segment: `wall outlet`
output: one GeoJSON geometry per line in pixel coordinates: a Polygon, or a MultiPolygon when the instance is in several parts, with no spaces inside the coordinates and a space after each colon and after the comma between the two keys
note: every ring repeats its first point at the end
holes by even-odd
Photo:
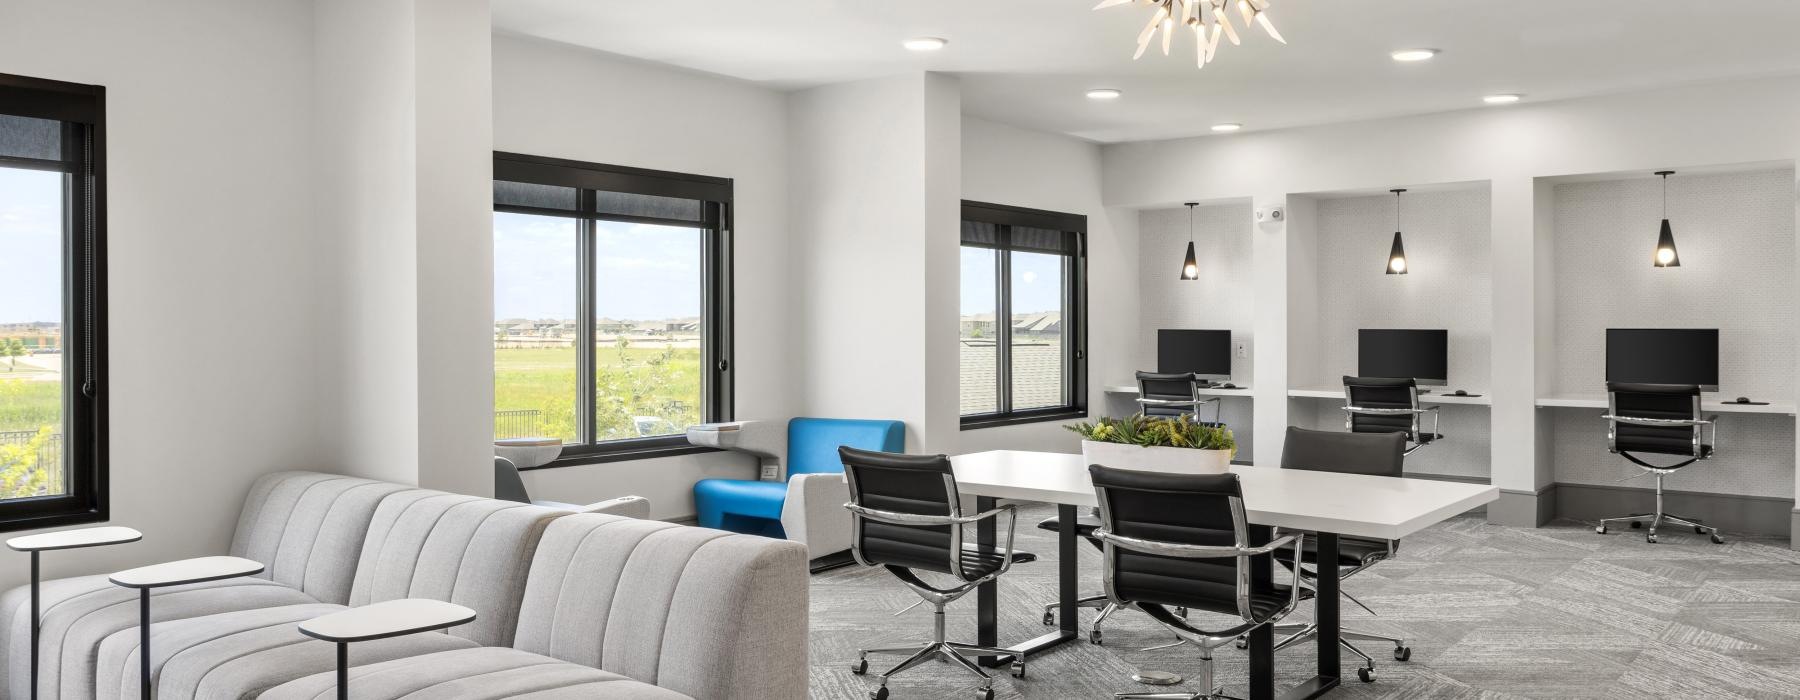
{"type": "Polygon", "coordinates": [[[768,461],[761,464],[761,474],[760,479],[764,481],[775,481],[779,479],[779,464],[772,461],[768,461]]]}
{"type": "Polygon", "coordinates": [[[1246,359],[1249,357],[1247,341],[1238,341],[1234,343],[1235,358],[1246,359]]]}

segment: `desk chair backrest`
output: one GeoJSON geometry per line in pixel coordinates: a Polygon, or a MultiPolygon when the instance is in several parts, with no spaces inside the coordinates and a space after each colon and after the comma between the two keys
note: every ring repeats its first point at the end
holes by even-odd
{"type": "MultiPolygon", "coordinates": [[[[920,516],[961,517],[960,500],[951,464],[947,456],[890,454],[846,447],[840,449],[852,505],[881,513],[920,516]]],[[[960,575],[959,558],[962,548],[963,533],[961,525],[916,525],[877,521],[853,512],[852,551],[860,563],[960,575]]]]}
{"type": "Polygon", "coordinates": [[[1197,407],[1201,402],[1194,375],[1187,373],[1158,373],[1138,371],[1136,375],[1142,413],[1147,416],[1168,417],[1183,415],[1197,416],[1197,407]]]}
{"type": "Polygon", "coordinates": [[[1609,421],[1609,449],[1616,454],[1643,453],[1686,456],[1702,460],[1710,455],[1710,445],[1704,444],[1702,440],[1700,388],[1695,385],[1638,384],[1608,382],[1610,415],[1615,417],[1609,421]],[[1620,418],[1676,421],[1666,425],[1657,425],[1628,422],[1620,418]]]}
{"type": "MultiPolygon", "coordinates": [[[[1420,408],[1416,383],[1412,378],[1381,378],[1344,376],[1343,380],[1347,406],[1355,408],[1396,410],[1403,409],[1414,411],[1420,408]]],[[[1346,425],[1350,431],[1359,433],[1380,432],[1400,432],[1415,436],[1421,433],[1418,412],[1385,414],[1348,411],[1346,425]]]]}
{"type": "Polygon", "coordinates": [[[1310,430],[1291,426],[1287,428],[1281,462],[1281,468],[1396,477],[1402,477],[1407,436],[1398,432],[1376,433],[1333,432],[1310,430]]]}
{"type": "MultiPolygon", "coordinates": [[[[1203,546],[1252,547],[1238,477],[1232,473],[1195,475],[1144,472],[1091,465],[1090,476],[1098,496],[1103,530],[1112,535],[1152,542],[1203,546]]],[[[1117,600],[1217,611],[1237,611],[1249,617],[1248,599],[1239,592],[1252,592],[1251,564],[1248,557],[1196,559],[1162,556],[1108,546],[1106,574],[1109,595],[1117,600]]]]}
{"type": "Polygon", "coordinates": [[[791,420],[788,426],[787,475],[823,473],[841,473],[845,470],[838,451],[842,445],[864,450],[898,453],[904,450],[904,425],[901,421],[816,418],[800,417],[791,420]]]}

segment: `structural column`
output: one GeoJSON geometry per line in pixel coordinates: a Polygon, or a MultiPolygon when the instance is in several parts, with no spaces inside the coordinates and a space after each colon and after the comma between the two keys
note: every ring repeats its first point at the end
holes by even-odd
{"type": "Polygon", "coordinates": [[[1548,430],[1535,405],[1539,393],[1550,389],[1555,320],[1552,222],[1549,207],[1537,207],[1538,201],[1548,202],[1549,185],[1521,175],[1491,181],[1492,346],[1491,357],[1491,483],[1501,490],[1500,499],[1488,507],[1489,522],[1533,528],[1553,518],[1555,496],[1548,430]]]}

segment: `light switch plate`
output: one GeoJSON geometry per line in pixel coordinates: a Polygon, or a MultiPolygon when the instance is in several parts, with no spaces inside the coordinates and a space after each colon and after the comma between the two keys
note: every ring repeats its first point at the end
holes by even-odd
{"type": "Polygon", "coordinates": [[[1235,348],[1235,357],[1242,359],[1247,359],[1249,356],[1247,343],[1243,341],[1238,341],[1234,344],[1235,348]]]}

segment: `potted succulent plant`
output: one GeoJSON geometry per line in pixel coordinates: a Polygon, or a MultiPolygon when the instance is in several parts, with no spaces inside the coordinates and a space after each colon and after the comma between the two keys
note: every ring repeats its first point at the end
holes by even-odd
{"type": "Polygon", "coordinates": [[[1092,424],[1084,422],[1066,427],[1083,437],[1083,455],[1087,463],[1119,468],[1172,473],[1226,473],[1236,450],[1235,438],[1228,428],[1199,422],[1186,415],[1168,418],[1144,416],[1140,414],[1124,418],[1102,418],[1092,424]]]}

